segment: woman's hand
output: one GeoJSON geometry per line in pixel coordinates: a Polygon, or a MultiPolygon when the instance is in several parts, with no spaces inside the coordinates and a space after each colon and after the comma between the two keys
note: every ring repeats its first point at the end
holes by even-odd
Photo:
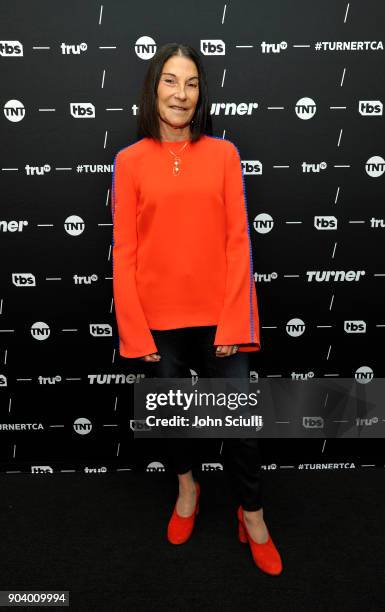
{"type": "Polygon", "coordinates": [[[141,360],[148,362],[156,362],[160,361],[160,356],[158,353],[154,353],[138,358],[141,360]]]}
{"type": "Polygon", "coordinates": [[[237,352],[238,348],[238,345],[222,345],[217,347],[216,352],[216,356],[219,357],[224,357],[229,356],[237,352]]]}

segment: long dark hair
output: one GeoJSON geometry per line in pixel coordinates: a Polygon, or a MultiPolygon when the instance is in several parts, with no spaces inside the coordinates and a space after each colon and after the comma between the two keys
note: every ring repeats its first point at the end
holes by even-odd
{"type": "Polygon", "coordinates": [[[169,43],[160,47],[150,61],[144,80],[140,96],[137,129],[137,140],[141,139],[145,137],[150,137],[160,141],[160,137],[159,118],[157,110],[157,90],[159,81],[163,66],[168,59],[175,55],[183,56],[192,60],[197,67],[199,80],[199,96],[195,112],[190,127],[191,137],[191,141],[194,142],[199,139],[202,134],[212,135],[212,120],[210,114],[210,107],[206,72],[199,55],[194,48],[188,45],[176,43],[169,43]]]}

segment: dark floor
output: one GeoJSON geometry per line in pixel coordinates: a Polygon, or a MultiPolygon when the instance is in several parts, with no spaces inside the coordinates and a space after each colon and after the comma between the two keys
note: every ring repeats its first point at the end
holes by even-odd
{"type": "Polygon", "coordinates": [[[169,473],[116,472],[98,476],[87,476],[75,473],[40,476],[1,474],[1,590],[20,589],[70,590],[70,609],[82,611],[230,610],[359,612],[385,612],[385,472],[381,469],[359,469],[355,471],[323,472],[279,471],[264,473],[264,517],[282,557],[285,571],[278,577],[265,575],[253,563],[249,546],[238,543],[233,493],[224,473],[201,473],[201,497],[200,510],[192,538],[185,545],[173,546],[166,539],[166,526],[176,498],[177,484],[169,473]]]}

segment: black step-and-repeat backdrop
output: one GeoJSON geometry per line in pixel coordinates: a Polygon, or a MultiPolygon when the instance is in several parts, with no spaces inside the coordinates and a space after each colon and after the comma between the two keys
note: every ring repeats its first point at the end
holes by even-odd
{"type": "MultiPolygon", "coordinates": [[[[2,4],[0,30],[1,106],[1,293],[0,297],[1,363],[0,465],[3,472],[83,471],[89,473],[131,469],[162,471],[165,465],[161,440],[134,439],[133,390],[143,377],[141,367],[119,356],[112,290],[112,257],[111,179],[115,153],[135,141],[139,93],[148,62],[163,43],[175,41],[190,44],[201,53],[208,75],[214,135],[231,140],[239,149],[244,172],[261,327],[262,352],[251,354],[251,375],[268,378],[330,379],[343,378],[367,386],[384,376],[385,317],[384,198],[384,35],[385,6],[382,0],[336,0],[184,1],[131,3],[123,0],[68,2],[18,0],[2,4]]],[[[383,445],[375,430],[383,421],[379,410],[373,419],[362,419],[355,438],[278,439],[262,439],[265,469],[349,469],[384,465],[383,445]]],[[[221,470],[221,439],[203,443],[202,470],[221,470]]]]}

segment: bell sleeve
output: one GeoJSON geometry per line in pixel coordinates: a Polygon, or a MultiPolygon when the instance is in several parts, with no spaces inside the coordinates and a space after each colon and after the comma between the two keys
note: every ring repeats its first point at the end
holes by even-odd
{"type": "Polygon", "coordinates": [[[240,352],[260,351],[260,336],[258,307],[253,268],[252,252],[243,173],[240,157],[237,148],[228,140],[225,155],[224,200],[226,219],[226,252],[227,266],[224,303],[222,307],[214,341],[214,345],[228,345],[237,344],[240,352]]]}
{"type": "Polygon", "coordinates": [[[114,162],[112,182],[111,201],[113,226],[112,247],[113,293],[115,310],[119,339],[119,352],[122,357],[134,358],[157,352],[157,348],[150,330],[138,296],[135,277],[137,246],[137,226],[136,222],[137,210],[137,194],[134,182],[130,169],[130,162],[124,154],[124,149],[117,153],[114,162]]]}

